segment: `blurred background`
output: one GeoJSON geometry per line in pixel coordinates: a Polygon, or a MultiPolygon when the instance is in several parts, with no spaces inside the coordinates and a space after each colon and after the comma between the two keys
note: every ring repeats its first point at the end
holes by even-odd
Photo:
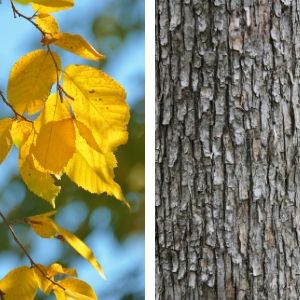
{"type": "MultiPolygon", "coordinates": [[[[26,225],[14,225],[15,229],[20,239],[27,248],[35,261],[47,265],[57,261],[65,266],[77,268],[78,276],[92,285],[100,299],[108,300],[131,299],[144,299],[144,144],[144,0],[105,0],[101,1],[87,0],[75,0],[76,5],[73,9],[55,14],[62,31],[80,34],[108,58],[99,64],[85,61],[76,56],[53,47],[61,56],[64,66],[71,64],[88,64],[102,69],[122,84],[127,92],[127,100],[131,108],[131,118],[129,126],[129,142],[117,149],[118,167],[116,171],[116,181],[120,184],[127,199],[131,205],[131,209],[113,198],[104,195],[96,196],[88,193],[74,185],[64,176],[62,182],[62,192],[56,201],[58,213],[55,218],[57,223],[73,232],[89,245],[104,268],[108,281],[102,280],[91,266],[77,255],[66,245],[57,240],[37,238],[26,225]]],[[[0,5],[0,36],[1,40],[0,55],[0,88],[5,94],[10,68],[21,56],[40,47],[40,33],[24,19],[14,19],[9,1],[5,0],[0,5]]],[[[18,174],[17,153],[15,148],[0,168],[0,208],[12,223],[25,217],[50,211],[51,207],[44,201],[28,192],[18,174]]],[[[28,261],[9,235],[6,227],[2,225],[0,229],[0,279],[12,269],[22,265],[28,265],[28,261]]],[[[9,116],[11,112],[0,102],[0,117],[9,116]]],[[[29,6],[16,6],[27,16],[34,14],[29,6]]],[[[54,299],[39,294],[37,299],[54,299]]]]}

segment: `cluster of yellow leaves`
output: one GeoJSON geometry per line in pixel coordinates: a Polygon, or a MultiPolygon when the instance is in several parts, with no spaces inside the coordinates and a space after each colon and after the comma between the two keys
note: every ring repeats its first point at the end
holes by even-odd
{"type": "Polygon", "coordinates": [[[38,13],[35,19],[37,24],[39,28],[44,34],[42,41],[43,44],[46,45],[52,44],[65,50],[69,51],[86,59],[95,60],[103,59],[105,57],[91,46],[84,38],[79,35],[61,32],[59,26],[57,22],[53,16],[45,13],[38,13]]]}
{"type": "MultiPolygon", "coordinates": [[[[77,274],[76,269],[65,269],[59,263],[55,263],[48,267],[39,264],[34,265],[30,268],[25,266],[15,269],[8,273],[4,278],[0,280],[0,300],[2,296],[6,300],[16,300],[14,299],[30,300],[34,299],[38,289],[47,295],[54,293],[57,300],[87,300],[98,299],[92,288],[86,283],[76,278],[77,274]],[[73,276],[56,281],[56,275],[64,275],[73,276]]],[[[35,233],[44,238],[55,238],[68,243],[71,247],[91,264],[104,279],[105,277],[102,268],[96,259],[93,253],[87,245],[70,232],[56,224],[51,218],[55,213],[55,211],[43,214],[26,218],[25,222],[30,225],[35,233]]]]}
{"type": "Polygon", "coordinates": [[[19,267],[9,272],[0,282],[0,296],[6,300],[14,300],[18,299],[27,300],[33,300],[39,288],[44,294],[49,295],[51,292],[55,294],[57,300],[96,300],[97,298],[96,294],[90,285],[85,282],[74,277],[67,277],[61,280],[55,281],[55,277],[59,275],[67,275],[76,276],[76,271],[72,269],[66,269],[56,263],[48,267],[41,265],[37,265],[30,268],[26,266],[19,267]]]}
{"type": "MultiPolygon", "coordinates": [[[[129,109],[125,100],[126,94],[123,88],[105,73],[93,67],[82,65],[69,65],[62,71],[60,57],[54,51],[41,49],[30,52],[17,61],[11,71],[8,83],[7,94],[8,101],[17,115],[14,119],[8,118],[0,120],[0,163],[2,162],[14,144],[19,148],[19,165],[20,173],[29,190],[50,203],[55,208],[55,199],[61,188],[57,185],[62,175],[66,174],[76,184],[89,192],[99,194],[105,192],[126,203],[120,187],[114,180],[114,168],[118,165],[113,152],[120,145],[127,142],[127,125],[129,118],[129,109]],[[57,92],[50,94],[52,86],[57,83],[57,92]]],[[[80,36],[61,32],[55,18],[48,13],[71,7],[74,2],[70,0],[18,0],[24,4],[30,2],[37,11],[35,18],[35,22],[43,34],[42,44],[47,45],[55,45],[87,59],[98,60],[104,57],[80,36]]]]}
{"type": "MultiPolygon", "coordinates": [[[[42,45],[46,46],[46,50],[41,49],[30,52],[18,60],[11,70],[7,88],[7,103],[16,115],[12,118],[0,119],[0,163],[2,163],[14,145],[19,149],[19,167],[20,173],[28,189],[55,207],[55,199],[60,191],[59,180],[64,173],[76,184],[89,192],[99,194],[105,192],[126,203],[120,187],[114,180],[114,169],[118,164],[113,152],[116,148],[127,141],[127,124],[129,120],[129,109],[125,100],[126,94],[123,88],[105,73],[95,68],[82,65],[69,65],[62,71],[60,57],[49,47],[54,45],[89,60],[99,60],[105,57],[79,35],[61,32],[58,23],[50,13],[70,8],[74,5],[74,0],[14,0],[22,4],[31,4],[36,13],[33,21],[42,34],[42,45]],[[56,92],[50,92],[56,83],[56,92]]],[[[46,296],[53,292],[58,300],[90,300],[97,299],[95,292],[88,284],[76,278],[76,270],[66,269],[56,262],[48,267],[34,263],[31,259],[32,267],[23,266],[13,270],[0,280],[0,299],[11,300],[19,299],[26,300],[33,300],[39,288],[46,296]],[[59,274],[60,280],[55,279],[59,274]]],[[[55,212],[29,217],[25,219],[35,233],[44,238],[56,238],[68,244],[94,267],[101,276],[105,278],[102,268],[88,246],[73,234],[55,223],[52,218],[55,212]]]]}

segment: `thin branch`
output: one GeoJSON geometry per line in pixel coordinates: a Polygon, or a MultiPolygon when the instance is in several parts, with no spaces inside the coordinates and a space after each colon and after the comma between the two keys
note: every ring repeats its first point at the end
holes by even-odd
{"type": "Polygon", "coordinates": [[[12,110],[15,115],[19,117],[25,121],[32,123],[33,122],[29,120],[22,115],[17,112],[7,100],[3,94],[2,90],[1,92],[0,90],[0,97],[5,104],[12,110]]]}
{"type": "MultiPolygon", "coordinates": [[[[30,255],[25,247],[20,241],[17,236],[14,230],[11,225],[6,218],[2,212],[0,210],[0,216],[12,235],[14,240],[18,245],[28,259],[30,263],[32,268],[36,268],[42,275],[45,278],[53,284],[65,290],[65,288],[61,285],[53,280],[41,269],[39,265],[35,263],[35,262],[30,255]]],[[[0,300],[3,295],[1,289],[0,291],[0,300]]]]}
{"type": "Polygon", "coordinates": [[[56,69],[56,87],[57,91],[60,96],[61,102],[63,102],[62,95],[60,93],[59,75],[60,70],[54,56],[52,51],[49,45],[47,45],[48,52],[49,52],[56,69]]]}
{"type": "Polygon", "coordinates": [[[41,33],[44,37],[46,33],[40,28],[39,27],[33,20],[33,19],[36,15],[36,13],[32,16],[30,17],[26,16],[19,11],[16,7],[13,1],[14,0],[10,0],[10,1],[14,16],[14,18],[19,17],[20,17],[27,20],[28,21],[41,32],[41,33]]]}
{"type": "Polygon", "coordinates": [[[10,231],[15,241],[22,250],[30,262],[32,267],[36,265],[35,263],[24,246],[23,245],[19,240],[16,235],[14,230],[2,212],[0,210],[0,215],[5,224],[8,228],[10,231]]]}
{"type": "Polygon", "coordinates": [[[55,65],[56,70],[57,74],[57,92],[59,95],[62,103],[63,101],[63,94],[68,98],[72,100],[74,100],[74,98],[66,92],[60,84],[59,81],[59,72],[61,72],[61,70],[58,66],[52,51],[49,45],[47,45],[48,52],[49,52],[55,65]]]}
{"type": "Polygon", "coordinates": [[[58,86],[59,90],[59,91],[62,95],[63,94],[68,98],[73,101],[75,100],[74,97],[73,97],[66,92],[60,84],[59,87],[58,86]]]}

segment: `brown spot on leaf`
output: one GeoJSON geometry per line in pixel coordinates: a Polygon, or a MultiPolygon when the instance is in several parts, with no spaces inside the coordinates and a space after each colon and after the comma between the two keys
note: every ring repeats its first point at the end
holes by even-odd
{"type": "Polygon", "coordinates": [[[62,242],[65,242],[65,239],[62,235],[58,234],[54,237],[56,238],[62,242]]]}

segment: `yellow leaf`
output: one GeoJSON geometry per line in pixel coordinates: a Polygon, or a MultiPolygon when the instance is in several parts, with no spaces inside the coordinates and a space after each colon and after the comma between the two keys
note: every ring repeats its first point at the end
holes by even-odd
{"type": "Polygon", "coordinates": [[[97,142],[102,151],[107,152],[113,151],[116,147],[127,142],[128,135],[127,130],[127,124],[129,120],[129,108],[125,100],[126,94],[123,88],[109,76],[99,70],[88,66],[71,65],[64,71],[64,88],[67,93],[74,98],[74,101],[69,101],[75,115],[76,119],[84,124],[92,131],[97,142]]]}
{"type": "Polygon", "coordinates": [[[59,193],[62,187],[55,185],[54,179],[51,174],[42,172],[37,169],[34,165],[34,163],[31,157],[28,157],[20,167],[20,174],[24,182],[29,190],[38,196],[42,198],[48,202],[55,208],[55,199],[59,193]]]}
{"type": "Polygon", "coordinates": [[[83,38],[79,35],[77,35],[66,33],[61,33],[58,39],[55,40],[54,43],[57,46],[63,49],[73,53],[86,59],[93,60],[98,60],[103,59],[106,57],[105,56],[101,54],[94,48],[83,38]]]}
{"type": "Polygon", "coordinates": [[[79,186],[92,193],[99,194],[105,192],[109,195],[112,195],[118,199],[125,202],[127,204],[125,200],[120,187],[114,180],[113,170],[117,165],[115,157],[112,152],[102,153],[98,152],[88,145],[85,139],[77,131],[76,142],[76,152],[72,159],[69,162],[65,170],[65,172],[73,182],[74,182],[79,186]]]}
{"type": "Polygon", "coordinates": [[[60,264],[56,263],[55,263],[48,267],[47,267],[43,265],[39,264],[33,268],[39,288],[46,294],[49,294],[51,291],[49,287],[52,285],[51,281],[46,278],[45,275],[52,280],[54,280],[56,275],[64,275],[77,276],[77,273],[75,269],[73,269],[63,268],[60,264]]]}
{"type": "Polygon", "coordinates": [[[5,119],[1,119],[0,122],[0,163],[2,163],[10,151],[12,147],[13,142],[11,136],[10,131],[13,121],[12,119],[7,118],[5,119]]]}
{"type": "Polygon", "coordinates": [[[56,64],[60,69],[60,58],[54,53],[51,54],[44,50],[36,50],[25,55],[14,65],[9,76],[8,89],[8,99],[13,108],[20,114],[26,113],[33,114],[41,110],[50,92],[51,87],[57,81],[57,70],[53,58],[55,59],[56,64]]]}
{"type": "Polygon", "coordinates": [[[58,231],[59,233],[68,244],[84,258],[94,267],[103,278],[105,278],[105,276],[102,268],[98,261],[96,259],[93,253],[89,247],[87,245],[74,235],[68,231],[58,226],[57,225],[58,231]]]}
{"type": "MultiPolygon", "coordinates": [[[[57,94],[51,94],[48,98],[46,102],[43,110],[39,117],[34,121],[34,129],[38,135],[42,127],[43,126],[48,123],[61,120],[70,119],[71,116],[67,105],[65,101],[61,102],[60,96],[57,94]]],[[[35,165],[37,169],[38,169],[42,172],[47,172],[43,166],[41,166],[41,165],[37,160],[35,165]]]]}
{"type": "Polygon", "coordinates": [[[42,13],[50,13],[58,11],[63,10],[69,9],[74,6],[74,0],[13,0],[21,4],[27,4],[32,3],[33,9],[41,14],[42,13]]]}
{"type": "Polygon", "coordinates": [[[36,134],[33,129],[27,138],[27,140],[21,145],[20,149],[19,162],[19,166],[20,174],[24,182],[29,190],[45,200],[55,207],[55,198],[59,193],[61,188],[55,184],[54,180],[52,175],[39,168],[38,167],[37,163],[31,153],[31,150],[36,138],[36,134]]]}
{"type": "Polygon", "coordinates": [[[33,270],[29,268],[24,266],[25,267],[20,267],[13,270],[7,274],[4,278],[0,280],[0,289],[3,294],[4,292],[4,300],[14,300],[18,299],[27,300],[33,300],[35,297],[38,288],[38,284],[35,277],[33,270]]]}
{"type": "Polygon", "coordinates": [[[48,14],[38,14],[35,18],[36,23],[38,27],[42,30],[45,35],[42,41],[43,45],[47,45],[53,42],[57,39],[59,38],[60,33],[59,26],[54,17],[48,14]]]}
{"type": "Polygon", "coordinates": [[[73,234],[65,229],[59,226],[51,219],[49,217],[53,215],[53,212],[43,214],[26,218],[26,221],[38,235],[45,238],[49,238],[56,237],[66,242],[93,266],[104,279],[105,277],[102,267],[96,259],[92,251],[86,244],[73,234]]]}
{"type": "Polygon", "coordinates": [[[14,143],[18,148],[25,142],[31,133],[33,129],[33,123],[22,119],[21,118],[17,118],[13,123],[10,132],[11,132],[11,136],[14,143]]]}
{"type": "Polygon", "coordinates": [[[50,217],[56,213],[55,211],[52,211],[47,213],[33,216],[26,218],[26,222],[30,224],[35,233],[44,238],[51,238],[55,237],[57,233],[57,229],[52,219],[48,218],[50,217]]]}
{"type": "Polygon", "coordinates": [[[17,2],[21,4],[28,4],[32,2],[32,0],[14,0],[17,2]]]}
{"type": "Polygon", "coordinates": [[[62,10],[64,10],[72,8],[74,5],[74,0],[33,0],[29,2],[32,2],[33,4],[32,5],[34,10],[39,12],[40,13],[50,13],[62,10]]]}
{"type": "Polygon", "coordinates": [[[78,133],[85,139],[88,145],[94,149],[99,152],[101,152],[101,150],[98,145],[94,137],[94,135],[91,131],[86,125],[79,121],[75,119],[76,128],[78,129],[78,133]]]}
{"type": "Polygon", "coordinates": [[[75,150],[75,131],[73,121],[72,119],[66,119],[47,123],[41,127],[40,131],[37,137],[36,143],[33,149],[33,154],[39,163],[44,169],[54,173],[60,173],[67,164],[73,155],[75,150]]]}
{"type": "Polygon", "coordinates": [[[64,290],[63,290],[57,286],[53,285],[53,289],[57,300],[97,300],[97,296],[91,286],[89,285],[85,282],[81,280],[74,278],[66,278],[57,282],[66,289],[64,290]]]}
{"type": "Polygon", "coordinates": [[[27,158],[31,153],[32,146],[34,145],[36,138],[36,133],[33,127],[33,123],[31,127],[24,126],[24,132],[20,130],[19,132],[15,132],[23,125],[22,121],[19,125],[16,121],[16,126],[17,127],[13,128],[12,135],[13,133],[14,138],[18,140],[19,148],[19,163],[22,164],[27,158]]]}
{"type": "MultiPolygon", "coordinates": [[[[42,274],[47,274],[47,267],[44,266],[40,264],[37,264],[39,265],[33,267],[33,270],[38,287],[43,293],[47,294],[48,289],[51,285],[52,283],[42,274]],[[42,273],[41,271],[42,269],[42,273]]],[[[49,277],[50,279],[50,276],[49,277]]]]}
{"type": "Polygon", "coordinates": [[[63,120],[68,119],[72,118],[71,117],[68,107],[65,101],[61,102],[59,95],[55,93],[50,95],[45,103],[44,109],[43,110],[39,117],[34,121],[34,127],[37,132],[40,132],[41,127],[46,124],[51,122],[63,120]]]}
{"type": "Polygon", "coordinates": [[[63,49],[71,52],[86,59],[97,60],[106,58],[101,54],[93,47],[82,37],[80,35],[76,35],[67,33],[61,33],[57,22],[54,17],[48,14],[43,13],[37,15],[35,19],[38,26],[42,30],[45,35],[42,41],[43,44],[46,45],[53,43],[57,46],[63,49]]]}
{"type": "Polygon", "coordinates": [[[47,274],[52,277],[53,276],[60,275],[64,274],[63,275],[77,276],[77,273],[75,269],[65,268],[63,268],[60,264],[56,263],[53,263],[47,270],[47,274]]]}

